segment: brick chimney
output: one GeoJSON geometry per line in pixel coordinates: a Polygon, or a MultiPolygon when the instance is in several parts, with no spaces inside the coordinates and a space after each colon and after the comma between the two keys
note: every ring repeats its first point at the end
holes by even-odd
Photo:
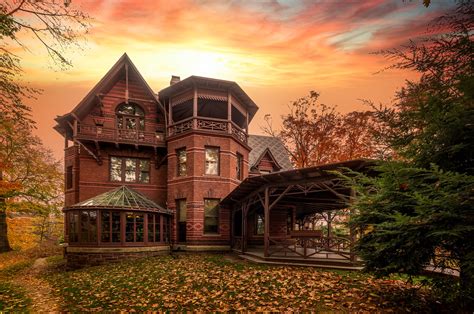
{"type": "Polygon", "coordinates": [[[176,83],[180,82],[180,76],[177,76],[173,75],[171,76],[170,85],[174,85],[176,83]]]}

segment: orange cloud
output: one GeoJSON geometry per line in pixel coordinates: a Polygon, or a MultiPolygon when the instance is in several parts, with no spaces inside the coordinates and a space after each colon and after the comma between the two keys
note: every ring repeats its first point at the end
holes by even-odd
{"type": "Polygon", "coordinates": [[[106,72],[123,52],[127,52],[144,77],[156,91],[166,86],[172,73],[179,76],[200,75],[237,81],[254,99],[261,108],[254,120],[253,132],[259,132],[258,125],[265,113],[271,113],[276,117],[285,112],[289,100],[304,96],[311,88],[321,92],[323,101],[338,105],[341,110],[346,111],[361,108],[357,99],[364,98],[387,102],[406,77],[414,77],[411,73],[396,71],[373,75],[377,71],[388,65],[383,58],[368,53],[378,50],[395,47],[411,38],[423,35],[427,21],[451,8],[452,4],[434,3],[427,9],[417,2],[371,0],[353,3],[334,1],[319,2],[286,0],[274,1],[213,1],[201,0],[191,1],[73,0],[72,5],[79,7],[94,18],[84,49],[67,53],[75,66],[67,72],[55,72],[48,68],[44,50],[25,37],[33,52],[21,52],[26,80],[44,89],[44,93],[38,100],[31,103],[38,123],[38,132],[56,152],[58,156],[62,156],[62,140],[51,128],[55,116],[69,111],[106,72]]]}

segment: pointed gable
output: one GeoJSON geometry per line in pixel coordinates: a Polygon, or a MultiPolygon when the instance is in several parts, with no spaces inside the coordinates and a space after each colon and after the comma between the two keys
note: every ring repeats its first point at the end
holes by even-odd
{"type": "Polygon", "coordinates": [[[266,168],[273,167],[274,171],[284,171],[294,169],[291,163],[287,152],[283,144],[280,139],[271,136],[249,135],[248,144],[251,148],[249,156],[249,171],[260,169],[259,166],[265,165],[266,168]]]}
{"type": "MultiPolygon", "coordinates": [[[[80,120],[84,119],[91,112],[96,115],[100,115],[100,112],[105,103],[104,98],[114,98],[107,102],[114,103],[122,101],[129,101],[133,102],[136,98],[150,105],[155,109],[154,112],[162,112],[162,108],[155,94],[140,73],[126,53],[124,53],[121,57],[105,75],[79,103],[70,113],[57,117],[56,120],[59,124],[54,128],[59,132],[64,134],[65,124],[74,118],[80,120]]],[[[111,111],[113,108],[109,108],[111,111]]]]}

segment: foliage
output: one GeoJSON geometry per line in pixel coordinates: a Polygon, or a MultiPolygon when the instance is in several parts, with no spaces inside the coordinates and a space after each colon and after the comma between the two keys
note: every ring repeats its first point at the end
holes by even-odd
{"type": "Polygon", "coordinates": [[[400,156],[403,162],[384,162],[375,168],[376,177],[370,177],[360,174],[346,178],[360,194],[354,206],[359,212],[352,220],[352,224],[357,227],[362,235],[358,243],[358,248],[366,263],[366,268],[382,274],[397,272],[416,274],[423,270],[428,264],[445,268],[457,268],[460,273],[460,279],[451,290],[445,288],[446,281],[432,281],[437,291],[451,291],[460,293],[449,298],[467,307],[474,306],[474,218],[474,101],[474,49],[473,41],[474,11],[472,2],[460,1],[455,11],[434,20],[430,27],[431,35],[418,42],[412,41],[405,47],[380,52],[395,63],[389,68],[412,69],[422,74],[419,81],[407,83],[397,94],[397,101],[393,107],[379,107],[373,115],[383,123],[382,131],[377,135],[400,156]]]}
{"type": "Polygon", "coordinates": [[[388,68],[412,69],[423,74],[418,82],[409,81],[397,94],[397,101],[394,107],[383,106],[374,112],[386,127],[378,137],[385,140],[386,144],[394,149],[404,158],[426,169],[433,163],[446,170],[474,174],[474,61],[474,44],[473,40],[474,18],[473,3],[461,2],[455,12],[435,19],[430,26],[432,35],[419,42],[412,41],[407,45],[400,48],[379,52],[389,60],[395,63],[388,68]]]}
{"type": "Polygon", "coordinates": [[[32,35],[46,50],[54,64],[62,68],[71,67],[71,61],[66,58],[64,54],[67,48],[77,48],[83,33],[88,30],[88,16],[82,12],[66,6],[59,1],[48,0],[44,1],[27,0],[0,2],[0,38],[1,42],[0,53],[0,121],[4,119],[15,119],[22,123],[29,124],[33,122],[29,116],[30,108],[22,101],[26,98],[34,97],[39,91],[28,86],[21,82],[22,69],[20,64],[21,60],[19,56],[13,52],[19,48],[29,50],[33,47],[26,47],[22,41],[26,35],[32,35]]]}
{"type": "Polygon", "coordinates": [[[15,213],[12,218],[7,218],[8,232],[9,243],[10,243],[13,250],[24,250],[31,249],[48,242],[57,243],[61,237],[63,232],[63,220],[62,216],[57,216],[53,215],[49,216],[44,216],[20,214],[15,213]]]}
{"type": "Polygon", "coordinates": [[[249,264],[220,255],[179,255],[174,257],[167,256],[150,258],[52,274],[48,279],[54,290],[62,296],[62,310],[75,311],[183,311],[325,311],[427,311],[430,301],[427,290],[410,284],[406,285],[404,281],[389,279],[375,279],[359,272],[323,271],[309,267],[271,267],[249,264]]]}
{"type": "Polygon", "coordinates": [[[474,187],[474,177],[457,173],[443,171],[436,167],[429,169],[409,167],[411,165],[401,162],[385,162],[373,169],[381,174],[375,178],[358,173],[346,177],[355,187],[358,197],[353,207],[357,210],[358,214],[351,219],[351,225],[365,233],[358,243],[358,249],[365,262],[367,269],[385,275],[395,272],[402,272],[410,274],[418,274],[430,263],[437,267],[447,268],[452,267],[459,269],[459,262],[474,266],[474,255],[467,253],[474,252],[473,242],[466,239],[474,233],[474,218],[472,214],[474,203],[473,193],[474,187]]]}
{"type": "Polygon", "coordinates": [[[343,115],[333,107],[318,103],[319,93],[311,91],[309,95],[293,102],[289,105],[290,113],[282,116],[282,131],[277,131],[273,128],[271,115],[266,114],[265,118],[267,125],[262,129],[266,134],[280,138],[284,144],[295,166],[300,168],[333,162],[349,160],[359,158],[372,158],[378,154],[378,147],[372,135],[372,128],[377,127],[370,111],[360,112],[356,111],[343,115]]]}
{"type": "Polygon", "coordinates": [[[0,211],[3,215],[0,220],[0,251],[8,249],[9,245],[6,237],[5,218],[6,210],[16,212],[25,211],[42,217],[44,222],[48,221],[50,214],[58,214],[58,208],[62,205],[63,177],[60,163],[53,158],[51,152],[43,147],[41,142],[37,137],[33,136],[31,127],[18,121],[4,120],[0,125],[0,172],[1,178],[0,183],[0,211]]]}

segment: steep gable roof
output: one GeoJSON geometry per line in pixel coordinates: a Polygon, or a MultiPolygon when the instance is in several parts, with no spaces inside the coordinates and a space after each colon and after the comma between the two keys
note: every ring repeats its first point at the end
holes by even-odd
{"type": "MultiPolygon", "coordinates": [[[[100,92],[108,91],[124,73],[125,66],[128,65],[128,72],[130,76],[139,81],[152,100],[158,101],[157,96],[156,95],[140,73],[126,53],[125,52],[105,75],[74,108],[71,112],[62,116],[58,116],[55,120],[60,124],[72,117],[78,117],[80,118],[86,115],[92,108],[96,104],[97,96],[100,92]]],[[[59,128],[55,127],[59,132],[59,128]]]]}
{"type": "Polygon", "coordinates": [[[263,158],[268,151],[282,171],[294,169],[290,161],[288,153],[280,139],[270,136],[253,135],[249,135],[248,140],[248,144],[252,149],[249,154],[249,169],[258,165],[259,161],[263,158]]]}

